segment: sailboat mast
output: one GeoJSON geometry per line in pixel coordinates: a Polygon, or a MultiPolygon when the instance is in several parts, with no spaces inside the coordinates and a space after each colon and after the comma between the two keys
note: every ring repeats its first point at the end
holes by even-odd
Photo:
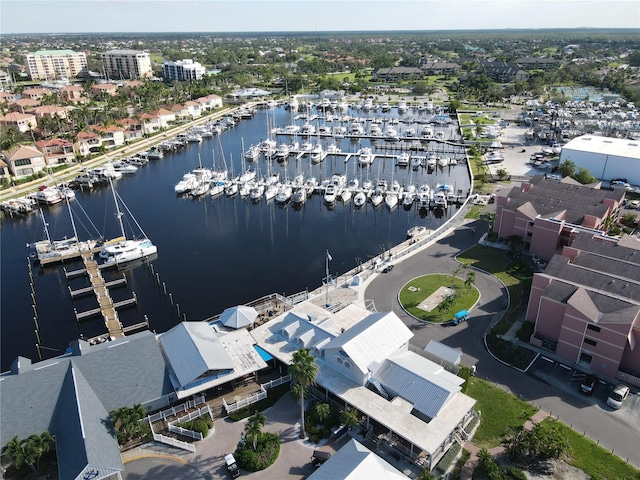
{"type": "Polygon", "coordinates": [[[39,209],[43,223],[44,229],[48,243],[50,244],[52,243],[48,229],[48,225],[44,216],[44,214],[42,210],[42,208],[39,209]]]}
{"type": "Polygon", "coordinates": [[[120,210],[118,201],[116,193],[111,178],[109,178],[109,180],[114,200],[116,209],[116,216],[118,220],[121,231],[121,235],[126,239],[123,222],[122,219],[123,214],[120,210]]]}
{"type": "Polygon", "coordinates": [[[74,237],[78,240],[78,236],[75,223],[71,209],[69,199],[67,195],[65,195],[65,198],[70,218],[72,227],[74,233],[74,237]]]}

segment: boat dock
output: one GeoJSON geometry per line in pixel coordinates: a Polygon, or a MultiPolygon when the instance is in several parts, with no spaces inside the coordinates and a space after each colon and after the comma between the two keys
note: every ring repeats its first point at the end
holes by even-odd
{"type": "MultiPolygon", "coordinates": [[[[94,291],[93,285],[88,287],[72,290],[70,286],[68,286],[71,297],[74,298],[90,293],[94,291]]],[[[122,285],[126,285],[127,281],[124,275],[122,278],[114,280],[110,282],[105,282],[105,287],[110,288],[122,285]]]]}
{"type": "Polygon", "coordinates": [[[83,252],[82,259],[86,268],[72,272],[68,272],[67,278],[70,278],[69,273],[72,273],[71,277],[78,276],[80,272],[86,273],[91,281],[91,287],[84,288],[74,291],[70,290],[72,297],[93,291],[98,302],[98,308],[79,313],[75,312],[77,321],[100,314],[102,315],[110,337],[113,338],[122,338],[126,334],[118,316],[117,308],[137,303],[135,293],[132,298],[119,302],[113,302],[107,287],[122,284],[124,279],[119,279],[113,282],[106,282],[102,276],[100,267],[89,252],[83,252]]]}

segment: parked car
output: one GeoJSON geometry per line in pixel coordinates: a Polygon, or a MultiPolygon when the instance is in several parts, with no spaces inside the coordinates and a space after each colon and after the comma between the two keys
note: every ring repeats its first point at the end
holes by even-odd
{"type": "Polygon", "coordinates": [[[607,404],[615,409],[619,409],[629,393],[629,387],[625,385],[620,384],[615,386],[607,399],[607,404]]]}
{"type": "Polygon", "coordinates": [[[236,478],[240,476],[240,472],[239,467],[238,467],[234,457],[232,454],[228,454],[224,456],[226,467],[228,472],[232,478],[236,478]]]}
{"type": "Polygon", "coordinates": [[[589,395],[593,394],[593,392],[595,389],[597,384],[597,380],[594,376],[590,375],[587,375],[582,382],[580,386],[580,391],[585,394],[589,395]]]}

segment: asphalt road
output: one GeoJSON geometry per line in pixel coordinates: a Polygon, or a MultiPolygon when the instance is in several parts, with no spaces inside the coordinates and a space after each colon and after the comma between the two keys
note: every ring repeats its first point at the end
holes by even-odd
{"type": "Polygon", "coordinates": [[[429,273],[452,273],[457,264],[453,257],[458,253],[474,245],[487,229],[487,224],[481,220],[459,226],[453,233],[417,254],[396,262],[392,272],[379,275],[371,281],[365,292],[365,299],[372,300],[378,311],[394,311],[413,332],[412,344],[423,348],[432,338],[463,352],[462,363],[468,366],[476,365],[478,375],[498,385],[551,414],[580,432],[585,432],[587,436],[633,465],[640,469],[640,400],[636,394],[628,399],[627,415],[613,411],[601,401],[596,402],[581,397],[574,385],[563,385],[564,379],[551,377],[548,383],[540,381],[494,359],[485,348],[482,337],[494,319],[498,320],[508,303],[504,286],[492,276],[477,271],[475,283],[481,293],[479,303],[472,310],[468,321],[457,326],[449,327],[424,323],[410,316],[401,308],[397,296],[402,286],[415,277],[429,273]]]}

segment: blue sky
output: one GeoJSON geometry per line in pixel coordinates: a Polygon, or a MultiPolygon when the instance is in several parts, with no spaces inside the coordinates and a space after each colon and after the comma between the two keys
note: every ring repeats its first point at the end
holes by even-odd
{"type": "Polygon", "coordinates": [[[223,32],[409,30],[440,30],[530,28],[640,28],[640,1],[636,0],[421,0],[278,0],[0,0],[0,33],[125,32],[187,32],[192,31],[223,32]]]}

